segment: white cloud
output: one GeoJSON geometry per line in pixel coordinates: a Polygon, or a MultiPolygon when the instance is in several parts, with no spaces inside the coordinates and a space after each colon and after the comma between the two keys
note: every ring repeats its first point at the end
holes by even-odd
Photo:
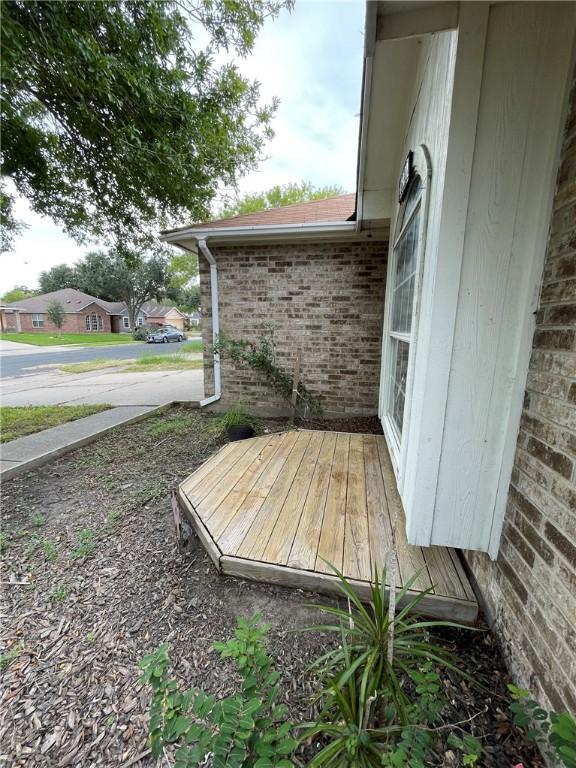
{"type": "MultiPolygon", "coordinates": [[[[266,148],[266,157],[257,170],[240,181],[240,190],[247,192],[264,190],[274,185],[305,180],[319,186],[337,184],[349,191],[355,191],[355,181],[362,58],[362,34],[364,7],[362,0],[303,1],[297,3],[292,15],[284,11],[276,21],[267,23],[261,32],[252,55],[237,63],[243,74],[260,82],[263,101],[269,101],[277,95],[281,102],[273,124],[276,135],[266,148]]],[[[18,200],[17,213],[30,227],[18,238],[14,253],[0,255],[0,294],[19,283],[35,288],[39,272],[60,263],[73,264],[90,248],[77,245],[49,220],[33,213],[25,201],[18,200]]]]}

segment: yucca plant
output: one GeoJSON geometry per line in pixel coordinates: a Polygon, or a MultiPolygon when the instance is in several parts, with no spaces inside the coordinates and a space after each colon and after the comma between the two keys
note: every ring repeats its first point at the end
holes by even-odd
{"type": "Polygon", "coordinates": [[[377,698],[374,677],[362,674],[358,677],[359,659],[354,658],[352,649],[346,639],[346,635],[342,631],[340,653],[341,666],[338,673],[325,675],[323,689],[323,707],[316,722],[305,724],[302,728],[302,742],[319,736],[328,742],[307,765],[307,768],[350,768],[354,767],[369,768],[382,765],[383,742],[395,731],[401,731],[397,726],[384,729],[375,729],[370,725],[373,719],[371,710],[377,698]]]}
{"type": "Polygon", "coordinates": [[[392,619],[389,614],[389,598],[386,588],[386,570],[380,573],[374,567],[369,602],[364,602],[342,573],[337,568],[330,566],[338,577],[340,590],[348,602],[348,609],[326,604],[313,606],[337,619],[338,623],[310,626],[307,630],[333,632],[343,635],[347,642],[346,651],[343,645],[328,651],[315,662],[313,667],[323,680],[339,679],[341,685],[347,684],[351,676],[355,676],[366,690],[386,691],[386,696],[380,699],[388,707],[393,706],[393,718],[404,724],[408,722],[407,709],[409,699],[403,684],[428,661],[454,671],[470,681],[469,676],[457,666],[457,659],[449,650],[431,641],[429,631],[442,627],[470,629],[456,622],[427,620],[418,617],[418,607],[432,590],[428,589],[413,596],[408,592],[418,577],[417,573],[397,592],[396,601],[400,608],[392,619]],[[388,648],[392,634],[392,653],[389,659],[388,648]],[[337,669],[346,670],[343,675],[334,675],[337,669]]]}

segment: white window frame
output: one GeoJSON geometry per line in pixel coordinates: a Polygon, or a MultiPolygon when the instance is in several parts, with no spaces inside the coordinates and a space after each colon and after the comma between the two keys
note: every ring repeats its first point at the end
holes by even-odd
{"type": "Polygon", "coordinates": [[[129,317],[127,316],[123,316],[122,319],[122,324],[123,330],[130,330],[130,326],[129,317]]]}
{"type": "Polygon", "coordinates": [[[32,328],[44,328],[44,314],[40,313],[33,313],[31,316],[32,328]]]}
{"type": "Polygon", "coordinates": [[[408,190],[404,201],[397,205],[394,228],[394,237],[390,244],[388,263],[384,319],[381,380],[379,409],[380,417],[397,481],[404,477],[407,452],[413,390],[415,362],[417,352],[418,324],[421,300],[421,293],[428,214],[431,165],[428,152],[424,145],[414,148],[412,160],[414,173],[410,186],[418,175],[421,184],[419,201],[405,223],[401,221],[410,190],[408,190]],[[413,304],[412,310],[411,330],[409,334],[392,333],[392,318],[394,282],[397,259],[396,248],[419,208],[420,214],[420,222],[418,236],[413,304]],[[391,337],[409,342],[409,355],[406,382],[402,429],[402,436],[398,434],[396,427],[388,413],[388,404],[390,399],[392,354],[391,337]]]}
{"type": "Polygon", "coordinates": [[[144,319],[142,315],[139,315],[136,321],[136,325],[139,327],[143,326],[144,324],[144,319]]]}

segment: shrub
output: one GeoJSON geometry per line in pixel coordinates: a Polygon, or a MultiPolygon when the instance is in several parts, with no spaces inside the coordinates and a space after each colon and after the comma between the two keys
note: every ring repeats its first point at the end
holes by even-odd
{"type": "Polygon", "coordinates": [[[139,341],[146,341],[147,337],[151,330],[149,327],[139,326],[134,330],[133,335],[133,339],[139,341]]]}
{"type": "Polygon", "coordinates": [[[156,652],[145,657],[140,664],[143,673],[141,681],[150,685],[153,693],[149,725],[153,757],[160,757],[165,746],[171,744],[177,746],[175,768],[205,765],[207,754],[212,753],[214,768],[289,768],[293,765],[289,758],[298,743],[290,735],[293,726],[285,720],[287,712],[286,707],[277,703],[279,674],[275,671],[266,647],[267,625],[260,625],[260,615],[249,620],[238,619],[234,639],[214,645],[222,659],[229,658],[234,661],[242,679],[241,693],[218,700],[201,690],[179,691],[176,681],[167,678],[169,660],[167,644],[161,645],[156,652]]]}
{"type": "MultiPolygon", "coordinates": [[[[385,570],[380,577],[375,569],[370,602],[365,604],[343,575],[334,568],[339,579],[341,592],[348,602],[348,610],[331,605],[315,606],[336,617],[338,623],[308,627],[308,630],[334,632],[340,635],[340,644],[319,658],[311,667],[319,673],[319,689],[320,714],[316,721],[304,725],[303,738],[322,736],[327,743],[309,764],[309,768],[322,768],[326,766],[388,766],[392,768],[424,768],[427,763],[427,753],[432,749],[441,729],[450,728],[438,725],[441,711],[446,703],[437,667],[460,672],[453,654],[430,641],[429,630],[438,627],[464,627],[452,622],[422,620],[414,614],[427,591],[408,599],[408,592],[417,575],[410,579],[397,595],[398,603],[404,603],[396,615],[390,615],[385,570]]],[[[467,734],[452,745],[462,751],[465,766],[474,764],[479,758],[482,745],[473,737],[467,734]]]]}
{"type": "Polygon", "coordinates": [[[560,713],[548,712],[544,709],[534,700],[529,697],[529,691],[512,685],[507,685],[514,701],[510,706],[516,724],[525,729],[527,738],[537,743],[544,755],[551,761],[560,760],[566,768],[576,768],[576,720],[566,712],[560,713]]]}

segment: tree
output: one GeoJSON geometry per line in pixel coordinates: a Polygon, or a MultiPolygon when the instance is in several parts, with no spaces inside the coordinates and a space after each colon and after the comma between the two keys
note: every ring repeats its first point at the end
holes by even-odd
{"type": "MultiPolygon", "coordinates": [[[[125,245],[156,233],[157,227],[187,216],[198,221],[209,216],[209,205],[220,185],[235,185],[240,175],[255,167],[265,141],[271,136],[270,122],[277,104],[260,105],[259,85],[244,78],[233,65],[215,66],[213,54],[221,48],[244,56],[249,52],[266,17],[275,16],[294,0],[83,0],[45,1],[3,0],[0,44],[2,49],[1,99],[3,173],[38,214],[47,215],[80,241],[92,236],[105,242],[125,245]],[[201,26],[210,39],[207,48],[193,47],[201,26]]],[[[1,200],[8,239],[15,226],[11,195],[5,190],[1,200]]]]}
{"type": "Polygon", "coordinates": [[[18,301],[34,296],[35,292],[25,286],[15,286],[14,288],[7,292],[3,294],[0,300],[3,304],[17,303],[18,301]]]}
{"type": "Polygon", "coordinates": [[[171,284],[166,291],[166,298],[174,302],[181,311],[188,312],[198,311],[200,307],[200,286],[196,284],[181,288],[174,288],[171,284]]]}
{"type": "Polygon", "coordinates": [[[61,302],[54,300],[48,304],[46,313],[48,318],[59,331],[59,336],[62,336],[62,329],[65,319],[65,309],[61,302]]]}
{"type": "Polygon", "coordinates": [[[40,293],[48,293],[67,288],[78,288],[76,274],[76,270],[72,267],[64,263],[55,266],[48,270],[41,272],[38,279],[40,289],[40,293]]]}
{"type": "Polygon", "coordinates": [[[136,317],[143,304],[152,299],[159,299],[165,295],[169,281],[167,258],[160,250],[145,256],[138,251],[118,247],[107,252],[101,251],[91,253],[78,263],[77,272],[81,289],[94,296],[112,301],[121,301],[126,304],[131,327],[135,328],[136,317]]]}
{"type": "Polygon", "coordinates": [[[268,190],[263,192],[243,195],[224,207],[220,214],[221,218],[226,218],[243,214],[251,213],[301,202],[307,202],[341,195],[345,193],[343,188],[335,185],[322,187],[314,187],[310,182],[301,182],[275,186],[268,190]]]}

